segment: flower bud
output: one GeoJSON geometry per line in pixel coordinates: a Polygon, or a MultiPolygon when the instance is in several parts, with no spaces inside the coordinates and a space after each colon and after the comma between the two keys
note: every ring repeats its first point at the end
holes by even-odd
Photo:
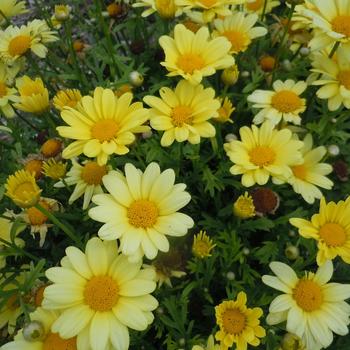
{"type": "Polygon", "coordinates": [[[142,85],[144,81],[144,78],[140,73],[136,71],[132,71],[129,76],[130,83],[134,86],[137,87],[143,86],[142,85]]]}
{"type": "Polygon", "coordinates": [[[235,278],[235,273],[231,271],[229,271],[228,273],[227,271],[226,278],[229,280],[234,280],[235,278]]]}
{"type": "Polygon", "coordinates": [[[287,246],[285,250],[285,256],[290,260],[296,260],[299,256],[299,248],[297,246],[289,245],[291,246],[287,246]]]}
{"type": "Polygon", "coordinates": [[[235,140],[237,140],[237,136],[235,134],[231,133],[227,134],[225,137],[225,141],[228,142],[235,140]]]}
{"type": "Polygon", "coordinates": [[[299,52],[300,52],[300,55],[303,56],[308,56],[310,53],[310,49],[307,47],[302,47],[299,52]]]}
{"type": "Polygon", "coordinates": [[[56,5],[55,7],[55,11],[54,15],[56,19],[56,20],[60,21],[64,21],[64,20],[68,19],[71,11],[71,7],[68,5],[56,5]]]}
{"type": "Polygon", "coordinates": [[[40,340],[44,338],[45,332],[44,328],[41,322],[37,321],[31,321],[31,322],[25,325],[23,329],[23,336],[26,341],[31,342],[35,342],[40,340]]]}
{"type": "Polygon", "coordinates": [[[224,84],[228,86],[234,85],[237,81],[238,79],[239,73],[237,65],[236,65],[231,66],[231,67],[224,69],[221,75],[221,79],[224,84]]]}
{"type": "Polygon", "coordinates": [[[340,151],[339,147],[337,145],[333,144],[331,145],[329,145],[327,150],[329,155],[334,156],[334,157],[339,155],[340,151]]]}

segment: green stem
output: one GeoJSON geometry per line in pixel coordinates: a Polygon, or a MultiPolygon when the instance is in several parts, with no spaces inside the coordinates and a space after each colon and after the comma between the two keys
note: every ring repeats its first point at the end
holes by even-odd
{"type": "Polygon", "coordinates": [[[79,63],[76,52],[74,48],[74,46],[72,36],[72,27],[71,20],[68,20],[63,22],[63,26],[65,31],[69,49],[70,54],[73,61],[74,69],[76,73],[80,83],[81,84],[87,89],[88,89],[88,84],[89,86],[86,76],[82,72],[81,67],[80,69],[79,63]]]}
{"type": "Polygon", "coordinates": [[[77,246],[81,247],[81,242],[79,238],[74,234],[74,232],[59,220],[49,211],[38,203],[35,206],[35,208],[39,210],[41,212],[53,223],[57,226],[72,240],[77,244],[77,246]]]}
{"type": "Polygon", "coordinates": [[[293,15],[296,4],[292,4],[288,15],[287,22],[285,26],[281,41],[280,45],[275,56],[275,63],[274,70],[272,76],[271,82],[272,84],[274,80],[274,76],[279,62],[280,56],[284,48],[285,44],[284,42],[287,35],[288,31],[290,27],[291,20],[293,15]]]}
{"type": "Polygon", "coordinates": [[[31,259],[37,261],[41,260],[30,253],[27,252],[18,246],[13,242],[9,242],[1,238],[0,237],[0,242],[5,245],[13,249],[21,255],[26,256],[31,259]]]}
{"type": "Polygon", "coordinates": [[[267,4],[268,0],[264,0],[264,4],[263,9],[261,16],[261,21],[265,20],[264,19],[265,14],[267,6],[267,4]]]}
{"type": "Polygon", "coordinates": [[[41,133],[41,129],[39,128],[38,128],[30,122],[22,115],[15,109],[14,110],[16,115],[27,124],[32,128],[39,133],[40,131],[41,133]]]}
{"type": "Polygon", "coordinates": [[[107,49],[109,52],[110,57],[112,61],[112,65],[110,65],[110,68],[111,74],[114,80],[116,80],[116,74],[117,72],[119,78],[121,75],[119,71],[118,72],[118,67],[115,59],[114,52],[113,44],[111,38],[110,32],[103,17],[102,13],[102,9],[101,0],[94,0],[95,5],[97,13],[98,19],[103,30],[105,38],[106,38],[107,42],[107,49]]]}

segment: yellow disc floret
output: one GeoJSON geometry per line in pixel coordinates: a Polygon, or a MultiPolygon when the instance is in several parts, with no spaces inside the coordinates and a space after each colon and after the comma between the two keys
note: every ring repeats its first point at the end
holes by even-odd
{"type": "Polygon", "coordinates": [[[157,221],[159,213],[157,206],[152,201],[146,200],[141,199],[136,201],[131,204],[127,211],[127,215],[130,224],[136,227],[149,228],[154,226],[157,221]]]}

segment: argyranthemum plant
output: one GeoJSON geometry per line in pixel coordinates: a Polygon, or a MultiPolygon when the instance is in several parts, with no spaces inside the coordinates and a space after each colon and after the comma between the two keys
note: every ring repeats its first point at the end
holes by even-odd
{"type": "Polygon", "coordinates": [[[69,159],[84,153],[87,157],[96,158],[99,165],[104,165],[112,154],[122,155],[130,152],[128,147],[135,139],[135,134],[148,131],[150,127],[143,125],[148,120],[148,111],[144,109],[141,102],[131,103],[133,96],[131,93],[126,93],[119,97],[116,97],[112,90],[98,87],[94,90],[94,96],[84,96],[81,101],[81,107],[77,110],[67,106],[61,113],[61,117],[69,126],[61,126],[57,128],[60,136],[75,140],[75,141],[65,148],[62,154],[64,158],[69,159]]]}
{"type": "Polygon", "coordinates": [[[247,349],[247,345],[257,346],[261,343],[259,338],[265,337],[266,333],[264,328],[260,326],[260,322],[259,318],[263,315],[262,309],[258,307],[252,308],[247,308],[247,296],[245,292],[239,292],[236,300],[232,300],[224,301],[215,308],[216,321],[219,327],[219,331],[215,335],[216,340],[220,340],[220,349],[227,350],[234,344],[235,344],[237,350],[243,350],[247,349]]]}
{"type": "Polygon", "coordinates": [[[280,0],[247,0],[244,4],[244,9],[248,12],[254,12],[260,15],[264,12],[265,14],[269,13],[276,7],[280,5],[280,0]]]}
{"type": "Polygon", "coordinates": [[[262,281],[269,286],[284,293],[276,297],[272,302],[269,309],[270,313],[267,318],[268,324],[272,325],[287,321],[286,326],[286,330],[300,337],[308,349],[319,349],[328,347],[333,342],[333,333],[344,335],[348,334],[348,325],[350,322],[350,305],[344,301],[350,297],[350,284],[328,283],[332,276],[333,272],[333,266],[331,261],[326,261],[323,266],[319,268],[315,274],[311,272],[305,272],[304,276],[299,278],[291,267],[281,262],[274,262],[270,263],[270,267],[276,276],[263,275],[262,281]]]}
{"type": "Polygon", "coordinates": [[[328,102],[328,109],[333,112],[343,105],[348,109],[350,109],[350,43],[339,47],[334,58],[330,59],[325,51],[314,55],[312,64],[314,68],[312,70],[315,74],[316,80],[312,82],[313,85],[320,86],[316,94],[321,99],[326,99],[328,102]]]}
{"type": "Polygon", "coordinates": [[[154,259],[159,250],[166,253],[169,249],[169,242],[166,236],[183,236],[195,224],[189,215],[177,212],[190,202],[191,197],[189,193],[185,191],[186,185],[182,183],[175,184],[175,173],[171,168],[161,172],[157,163],[150,163],[143,173],[128,162],[125,166],[125,176],[118,172],[114,171],[103,177],[103,184],[109,193],[96,195],[91,199],[97,206],[89,210],[89,216],[94,220],[105,223],[100,229],[98,233],[103,240],[111,240],[120,239],[120,250],[126,255],[131,256],[134,260],[138,260],[144,255],[150,259],[154,259]]]}
{"type": "Polygon", "coordinates": [[[96,194],[103,193],[102,186],[101,188],[103,176],[107,174],[110,169],[107,165],[100,165],[95,161],[85,161],[82,166],[74,159],[72,159],[72,167],[66,175],[63,181],[59,181],[53,187],[62,188],[66,186],[76,185],[72,194],[69,199],[69,204],[71,204],[75,201],[82,196],[84,196],[83,203],[83,209],[87,209],[91,201],[92,196],[96,194]]]}
{"type": "Polygon", "coordinates": [[[322,197],[322,193],[318,187],[330,190],[333,186],[333,182],[325,176],[330,174],[333,170],[332,165],[325,163],[321,163],[321,161],[324,157],[326,153],[326,149],[323,145],[312,149],[313,143],[311,134],[307,134],[303,140],[304,145],[301,151],[303,158],[303,163],[292,167],[292,174],[287,181],[293,186],[293,190],[304,198],[305,201],[311,204],[314,203],[315,199],[319,199],[322,197]]]}
{"type": "Polygon", "coordinates": [[[54,267],[47,270],[45,275],[53,284],[45,288],[44,294],[43,307],[50,310],[61,310],[62,312],[52,325],[51,331],[58,334],[62,339],[77,337],[78,349],[86,349],[99,350],[113,347],[118,350],[127,350],[129,346],[129,328],[141,331],[154,321],[152,312],[158,305],[157,300],[149,294],[155,290],[154,273],[151,269],[141,269],[141,262],[131,264],[125,256],[117,254],[117,246],[115,242],[104,242],[95,237],[87,242],[85,253],[75,247],[67,247],[66,255],[61,262],[61,267],[54,267]]]}
{"type": "Polygon", "coordinates": [[[229,53],[231,45],[229,41],[225,38],[221,37],[210,39],[208,28],[202,27],[195,33],[188,29],[183,24],[176,24],[174,31],[174,38],[167,36],[160,37],[159,42],[165,53],[165,61],[160,63],[169,71],[168,76],[175,76],[179,75],[193,84],[199,84],[203,77],[215,74],[216,70],[223,69],[231,66],[235,63],[234,59],[229,53]]]}
{"type": "Polygon", "coordinates": [[[310,26],[315,29],[314,38],[308,43],[312,50],[318,50],[324,48],[331,47],[337,42],[344,44],[350,42],[350,0],[315,0],[311,2],[311,6],[300,6],[298,13],[308,21],[310,21],[310,26]]]}
{"type": "MultiPolygon", "coordinates": [[[[13,350],[17,349],[26,350],[41,350],[54,349],[77,350],[77,338],[73,337],[66,339],[61,338],[59,334],[51,331],[51,326],[61,313],[55,310],[46,310],[40,307],[30,314],[30,322],[22,329],[18,332],[13,341],[6,344],[0,349],[5,350],[13,350]]],[[[88,347],[86,350],[90,350],[88,347]]]]}
{"type": "Polygon", "coordinates": [[[201,85],[194,86],[185,80],[181,80],[177,85],[174,91],[166,87],[161,88],[159,92],[161,97],[148,96],[144,97],[145,103],[151,107],[150,114],[150,123],[153,129],[164,131],[161,141],[161,146],[170,146],[174,141],[181,142],[188,141],[193,144],[199,143],[201,137],[213,137],[215,134],[215,127],[208,121],[218,116],[218,110],[220,107],[220,102],[215,99],[215,91],[211,88],[206,89],[201,85]]]}
{"type": "Polygon", "coordinates": [[[22,14],[28,12],[25,1],[13,0],[2,0],[0,4],[0,26],[6,25],[6,21],[17,15],[22,14]]]}
{"type": "Polygon", "coordinates": [[[41,78],[35,78],[33,81],[29,76],[24,76],[17,79],[16,84],[18,91],[20,95],[18,101],[15,105],[15,108],[25,112],[29,112],[39,114],[43,113],[48,110],[49,106],[49,95],[48,90],[45,86],[41,78]]]}
{"type": "Polygon", "coordinates": [[[299,97],[306,89],[307,85],[303,80],[296,83],[292,80],[289,79],[284,82],[280,80],[275,81],[273,84],[273,91],[267,90],[255,90],[252,94],[248,96],[247,100],[253,103],[252,107],[254,108],[263,109],[255,115],[253,120],[255,124],[260,124],[267,120],[269,120],[274,125],[278,124],[282,119],[285,122],[290,122],[297,125],[301,125],[301,119],[300,114],[306,110],[306,99],[299,97]]]}
{"type": "Polygon", "coordinates": [[[236,12],[231,15],[225,17],[222,19],[214,19],[215,33],[214,31],[215,36],[221,36],[225,37],[229,40],[231,44],[230,53],[235,54],[240,52],[244,52],[249,46],[253,39],[266,35],[267,29],[263,27],[254,27],[254,26],[258,19],[258,15],[254,14],[249,14],[247,15],[243,12],[236,12]]]}
{"type": "Polygon", "coordinates": [[[241,181],[244,187],[251,187],[256,183],[260,185],[266,184],[271,176],[272,178],[281,176],[287,179],[290,177],[292,172],[291,167],[302,163],[302,156],[300,151],[303,146],[303,142],[293,139],[291,131],[287,129],[278,130],[274,129],[272,124],[267,121],[259,128],[254,125],[250,128],[244,125],[240,130],[241,141],[235,140],[228,143],[224,144],[224,148],[229,158],[235,164],[230,168],[230,172],[234,175],[242,175],[241,181]]]}
{"type": "Polygon", "coordinates": [[[331,260],[338,256],[340,256],[346,263],[350,264],[350,196],[344,201],[326,203],[324,197],[322,197],[320,203],[319,213],[313,215],[310,221],[299,218],[294,218],[290,219],[290,223],[299,229],[299,234],[306,238],[314,238],[317,242],[318,251],[316,259],[318,265],[324,264],[327,260],[331,260]]]}

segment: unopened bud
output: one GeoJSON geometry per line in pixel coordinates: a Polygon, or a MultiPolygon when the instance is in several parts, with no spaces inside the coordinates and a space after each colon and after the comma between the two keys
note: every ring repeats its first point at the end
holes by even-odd
{"type": "Polygon", "coordinates": [[[23,336],[26,341],[31,342],[35,342],[40,340],[44,337],[45,331],[43,326],[41,322],[37,321],[31,321],[31,322],[25,325],[23,329],[23,336]]]}
{"type": "Polygon", "coordinates": [[[327,150],[329,154],[329,155],[334,156],[335,156],[339,155],[340,151],[339,147],[337,145],[333,144],[334,145],[329,145],[327,150]]]}
{"type": "Polygon", "coordinates": [[[142,85],[144,81],[144,77],[140,73],[136,71],[132,71],[129,76],[130,83],[134,86],[137,87],[143,86],[142,85]]]}

